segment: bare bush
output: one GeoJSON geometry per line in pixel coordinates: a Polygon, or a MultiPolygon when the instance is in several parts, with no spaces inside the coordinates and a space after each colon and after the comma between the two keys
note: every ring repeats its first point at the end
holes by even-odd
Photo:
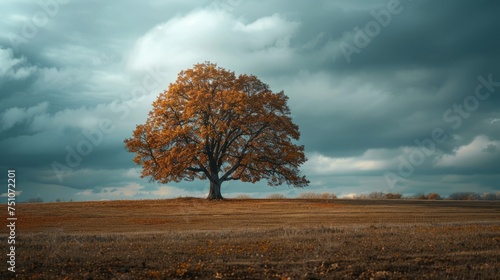
{"type": "Polygon", "coordinates": [[[266,198],[271,199],[286,199],[286,196],[282,194],[276,193],[272,194],[271,194],[266,198]]]}
{"type": "Polygon", "coordinates": [[[480,200],[480,195],[476,193],[473,193],[471,194],[467,197],[469,201],[470,200],[480,200]]]}
{"type": "Polygon", "coordinates": [[[418,193],[410,197],[413,199],[430,200],[440,200],[443,198],[437,193],[431,193],[427,194],[423,193],[418,193]]]}
{"type": "Polygon", "coordinates": [[[298,198],[303,199],[320,199],[321,197],[321,195],[313,192],[306,192],[299,194],[298,198]]]}
{"type": "Polygon", "coordinates": [[[427,196],[423,193],[418,193],[414,195],[411,197],[414,199],[427,199],[427,196]]]}
{"type": "Polygon", "coordinates": [[[299,194],[298,198],[303,199],[324,199],[326,200],[331,199],[335,199],[338,197],[333,193],[331,193],[325,192],[321,194],[312,192],[307,192],[299,194]]]}
{"type": "Polygon", "coordinates": [[[400,199],[402,198],[402,194],[398,193],[388,193],[384,195],[384,198],[389,199],[400,199]]]}
{"type": "Polygon", "coordinates": [[[355,199],[368,199],[368,195],[366,194],[360,193],[362,194],[357,194],[352,197],[355,199]]]}
{"type": "Polygon", "coordinates": [[[338,197],[333,193],[331,193],[325,192],[321,194],[320,197],[322,199],[328,200],[332,199],[336,199],[338,197]]]}
{"type": "Polygon", "coordinates": [[[39,197],[35,198],[31,198],[26,201],[29,203],[42,203],[43,201],[43,199],[39,197]]]}
{"type": "Polygon", "coordinates": [[[380,199],[384,198],[384,193],[382,192],[372,192],[368,194],[368,198],[371,199],[380,199]]]}
{"type": "Polygon", "coordinates": [[[437,193],[430,193],[427,195],[427,199],[430,200],[440,200],[442,199],[440,195],[437,193]]]}
{"type": "Polygon", "coordinates": [[[453,200],[479,200],[480,198],[481,197],[477,194],[472,192],[457,192],[449,195],[449,198],[453,200]]]}
{"type": "Polygon", "coordinates": [[[497,197],[494,193],[490,193],[486,192],[486,193],[481,194],[480,198],[482,199],[480,200],[496,200],[497,198],[497,197]]]}

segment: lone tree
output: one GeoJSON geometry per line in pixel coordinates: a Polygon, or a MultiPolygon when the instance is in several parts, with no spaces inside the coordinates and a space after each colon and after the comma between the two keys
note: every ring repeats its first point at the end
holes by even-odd
{"type": "Polygon", "coordinates": [[[309,182],[305,177],[299,175],[299,166],[306,161],[303,146],[294,145],[293,140],[298,140],[300,136],[298,128],[292,121],[287,103],[288,98],[283,92],[273,93],[268,86],[253,75],[240,75],[236,77],[234,73],[207,61],[203,64],[196,64],[193,68],[180,72],[175,83],[169,85],[168,90],[160,94],[153,107],[145,124],[137,125],[132,137],[124,141],[129,152],[136,153],[134,161],[143,168],[141,177],[150,177],[152,181],[164,183],[183,180],[206,179],[210,180],[210,189],[208,199],[222,199],[221,184],[226,181],[237,180],[254,183],[265,178],[270,186],[276,186],[284,183],[298,187],[307,186],[309,182]]]}

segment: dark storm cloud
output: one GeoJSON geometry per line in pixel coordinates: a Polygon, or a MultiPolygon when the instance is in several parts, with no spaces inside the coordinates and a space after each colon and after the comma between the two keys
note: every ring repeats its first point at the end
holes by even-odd
{"type": "MultiPolygon", "coordinates": [[[[0,140],[1,168],[17,167],[27,183],[24,194],[26,198],[43,194],[53,200],[56,196],[51,191],[64,192],[67,199],[136,198],[201,194],[207,188],[200,182],[160,185],[139,178],[140,171],[123,147],[123,140],[131,135],[135,125],[143,122],[156,95],[172,82],[178,72],[199,62],[210,60],[238,73],[255,74],[276,91],[284,90],[289,97],[294,121],[299,124],[309,161],[302,169],[312,182],[311,190],[336,192],[343,194],[389,189],[384,173],[391,172],[397,175],[401,159],[410,160],[420,148],[417,143],[431,138],[434,129],[442,129],[448,138],[435,146],[435,150],[392,190],[410,193],[440,190],[444,194],[456,191],[466,191],[468,186],[480,192],[498,190],[500,141],[499,87],[495,83],[500,81],[499,53],[500,41],[498,35],[500,5],[493,1],[407,1],[383,0],[364,3],[353,1],[276,1],[265,3],[258,1],[210,1],[200,4],[184,1],[122,1],[113,3],[52,0],[52,7],[27,1],[8,1],[0,13],[2,24],[0,28],[0,140]],[[393,9],[389,19],[364,46],[356,45],[360,30],[366,33],[367,26],[378,22],[393,9]],[[42,23],[32,16],[45,12],[47,21],[42,23]],[[113,128],[103,132],[99,124],[108,121],[113,128]],[[29,26],[39,24],[28,38],[24,34],[29,26]],[[345,44],[358,50],[345,56],[345,44]],[[489,92],[489,97],[479,100],[476,94],[478,85],[482,96],[489,92]]],[[[255,192],[254,197],[277,191],[262,184],[227,184],[228,193],[255,192]]]]}
{"type": "MultiPolygon", "coordinates": [[[[344,154],[353,148],[353,152],[361,152],[367,147],[391,148],[411,144],[415,138],[426,136],[435,127],[449,124],[444,123],[442,115],[456,103],[462,103],[464,98],[473,93],[478,83],[477,76],[498,73],[498,49],[500,40],[494,34],[499,24],[494,15],[500,6],[492,2],[473,5],[465,1],[446,1],[437,3],[430,1],[401,1],[401,12],[392,16],[390,23],[373,38],[366,47],[360,49],[360,54],[351,54],[352,62],[348,63],[344,55],[337,56],[335,60],[327,61],[333,82],[354,75],[361,77],[360,82],[378,84],[389,96],[387,102],[363,114],[344,114],[340,116],[334,111],[321,117],[321,123],[313,115],[304,121],[305,135],[312,135],[312,131],[325,129],[326,137],[310,139],[319,144],[318,149],[323,150],[331,148],[335,154],[344,154]],[[329,121],[333,124],[325,126],[329,121]]],[[[366,24],[375,20],[370,12],[378,13],[386,7],[382,5],[372,10],[351,11],[352,17],[344,21],[345,31],[331,28],[330,38],[356,46],[351,36],[342,37],[342,33],[349,32],[356,34],[354,28],[359,27],[362,31],[366,24]]],[[[489,114],[496,115],[499,99],[496,94],[480,104],[481,110],[475,112],[461,127],[462,134],[474,127],[489,114]]],[[[328,28],[319,24],[309,24],[317,29],[316,34],[328,33],[328,28]]],[[[360,111],[369,104],[366,100],[361,100],[351,109],[360,111]]]]}

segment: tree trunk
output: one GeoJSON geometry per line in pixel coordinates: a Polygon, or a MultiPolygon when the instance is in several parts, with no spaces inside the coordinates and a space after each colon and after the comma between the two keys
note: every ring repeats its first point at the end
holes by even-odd
{"type": "Polygon", "coordinates": [[[223,199],[220,189],[221,189],[221,183],[217,182],[210,181],[210,190],[207,199],[211,200],[216,199],[223,199]]]}

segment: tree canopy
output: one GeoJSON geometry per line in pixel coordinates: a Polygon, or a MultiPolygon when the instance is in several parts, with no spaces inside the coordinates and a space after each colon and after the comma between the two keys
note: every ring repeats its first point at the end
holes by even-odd
{"type": "Polygon", "coordinates": [[[163,183],[174,181],[201,179],[208,179],[210,183],[209,199],[222,199],[221,184],[226,181],[235,180],[254,183],[263,179],[271,186],[276,186],[284,183],[297,187],[307,186],[309,182],[305,177],[300,175],[299,166],[305,162],[304,146],[294,144],[300,137],[298,126],[293,123],[287,103],[288,97],[282,92],[275,93],[270,90],[268,85],[260,81],[256,76],[235,74],[212,63],[206,62],[180,72],[176,81],[170,84],[168,89],[159,95],[145,123],[137,126],[131,138],[125,140],[126,148],[135,154],[134,162],[143,167],[141,176],[163,183]]]}

